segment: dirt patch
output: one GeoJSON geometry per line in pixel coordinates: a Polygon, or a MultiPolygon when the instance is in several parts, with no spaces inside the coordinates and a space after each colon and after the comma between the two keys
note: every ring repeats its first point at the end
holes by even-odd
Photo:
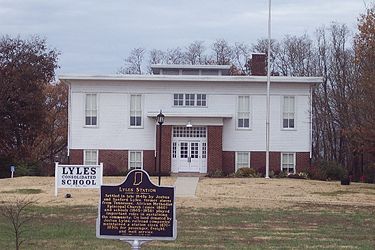
{"type": "MultiPolygon", "coordinates": [[[[201,178],[198,184],[197,190],[195,198],[177,198],[177,207],[193,208],[220,208],[227,207],[250,208],[286,208],[303,209],[312,205],[343,206],[355,209],[357,207],[364,207],[375,208],[375,189],[373,184],[352,183],[350,186],[343,186],[338,182],[327,182],[307,180],[289,179],[273,179],[267,180],[259,178],[201,178]]],[[[18,177],[11,179],[0,179],[0,200],[7,200],[11,194],[20,196],[29,195],[45,206],[69,206],[82,205],[97,206],[99,198],[99,191],[96,189],[59,189],[59,193],[58,198],[54,196],[54,177],[18,177]],[[21,189],[34,190],[41,190],[33,194],[24,194],[16,191],[21,189]],[[67,193],[71,194],[72,198],[63,198],[67,193]]],[[[104,177],[104,184],[120,184],[124,179],[124,177],[104,177]]],[[[162,185],[173,185],[176,179],[175,177],[162,177],[162,185]]],[[[152,182],[157,183],[157,177],[152,177],[152,182]]]]}

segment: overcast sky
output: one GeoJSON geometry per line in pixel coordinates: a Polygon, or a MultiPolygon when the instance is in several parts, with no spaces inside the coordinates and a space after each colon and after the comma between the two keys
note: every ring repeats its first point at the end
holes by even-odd
{"type": "MultiPolygon", "coordinates": [[[[184,47],[194,40],[205,41],[206,46],[210,45],[215,39],[223,38],[232,43],[237,42],[254,43],[257,39],[267,37],[268,0],[103,0],[0,0],[0,35],[6,35],[26,37],[30,35],[37,34],[47,39],[48,44],[61,52],[59,74],[73,73],[96,74],[113,74],[123,65],[123,60],[132,48],[138,47],[162,49],[177,47],[184,47]]],[[[315,29],[323,25],[328,25],[333,21],[347,24],[350,29],[355,32],[358,15],[364,12],[365,3],[370,4],[371,0],[272,0],[272,37],[278,39],[287,34],[298,35],[305,33],[312,35],[315,29]]]]}

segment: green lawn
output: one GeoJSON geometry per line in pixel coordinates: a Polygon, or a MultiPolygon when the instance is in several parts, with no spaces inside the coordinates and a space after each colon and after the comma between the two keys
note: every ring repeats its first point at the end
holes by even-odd
{"type": "MultiPolygon", "coordinates": [[[[232,208],[218,209],[197,209],[183,208],[177,209],[178,231],[177,241],[163,241],[147,243],[142,249],[288,249],[292,248],[297,249],[311,248],[318,249],[336,249],[340,248],[353,249],[375,249],[375,211],[371,208],[363,208],[305,205],[286,210],[269,210],[232,208]]],[[[126,244],[113,240],[96,239],[95,234],[95,221],[98,210],[94,207],[44,207],[34,206],[27,212],[35,217],[25,237],[28,239],[20,249],[131,249],[123,246],[126,244]]],[[[10,229],[4,218],[0,218],[0,249],[14,249],[12,238],[8,233],[10,229]]]]}

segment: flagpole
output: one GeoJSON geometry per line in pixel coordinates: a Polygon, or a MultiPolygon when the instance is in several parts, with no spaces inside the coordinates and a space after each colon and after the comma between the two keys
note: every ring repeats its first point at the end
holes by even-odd
{"type": "Polygon", "coordinates": [[[268,41],[267,62],[267,84],[266,105],[266,173],[265,178],[269,178],[269,159],[270,129],[270,60],[271,40],[271,0],[269,0],[269,6],[268,27],[268,41]]]}

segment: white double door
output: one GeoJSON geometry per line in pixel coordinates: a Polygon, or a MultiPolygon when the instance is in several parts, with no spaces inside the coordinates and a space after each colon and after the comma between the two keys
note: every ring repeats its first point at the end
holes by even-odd
{"type": "Polygon", "coordinates": [[[199,140],[179,140],[177,143],[177,157],[176,162],[178,170],[178,172],[201,172],[202,162],[202,161],[206,159],[202,159],[202,142],[199,140]]]}

